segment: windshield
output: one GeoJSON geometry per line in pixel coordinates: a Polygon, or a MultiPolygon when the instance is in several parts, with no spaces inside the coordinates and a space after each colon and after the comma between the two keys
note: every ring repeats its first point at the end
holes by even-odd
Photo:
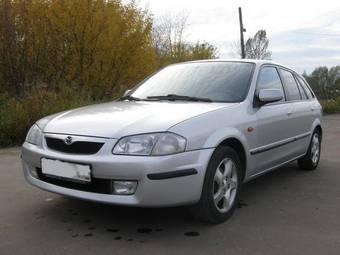
{"type": "Polygon", "coordinates": [[[243,101],[247,94],[251,76],[254,64],[242,62],[198,62],[194,63],[187,63],[168,66],[146,80],[129,95],[135,98],[147,100],[151,98],[161,100],[163,96],[173,95],[200,98],[221,102],[239,102],[243,101]]]}

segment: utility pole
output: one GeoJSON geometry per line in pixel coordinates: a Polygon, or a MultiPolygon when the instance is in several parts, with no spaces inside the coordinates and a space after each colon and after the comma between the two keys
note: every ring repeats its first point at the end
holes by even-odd
{"type": "Polygon", "coordinates": [[[244,40],[243,32],[246,32],[246,30],[243,26],[242,15],[242,11],[240,6],[238,9],[239,13],[239,17],[240,29],[240,36],[241,52],[241,56],[243,60],[245,57],[244,40]]]}

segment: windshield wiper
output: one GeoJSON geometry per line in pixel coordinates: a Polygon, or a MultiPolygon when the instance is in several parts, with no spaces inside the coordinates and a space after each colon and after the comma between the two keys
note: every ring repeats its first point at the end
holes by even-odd
{"type": "Polygon", "coordinates": [[[212,102],[212,100],[208,98],[193,97],[189,96],[180,95],[172,94],[167,94],[169,95],[161,96],[148,96],[147,99],[164,100],[174,101],[179,100],[188,101],[205,102],[212,102]]]}
{"type": "Polygon", "coordinates": [[[127,95],[120,98],[121,101],[125,100],[134,101],[139,101],[142,99],[135,97],[134,97],[130,95],[127,95]]]}

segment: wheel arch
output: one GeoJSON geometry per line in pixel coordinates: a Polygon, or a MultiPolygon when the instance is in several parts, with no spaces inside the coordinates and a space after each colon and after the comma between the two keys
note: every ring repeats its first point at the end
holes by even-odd
{"type": "Polygon", "coordinates": [[[320,124],[316,125],[317,126],[313,129],[315,130],[318,130],[320,134],[320,135],[322,139],[323,132],[322,128],[320,124]]]}
{"type": "Polygon", "coordinates": [[[322,139],[323,131],[321,123],[321,119],[317,118],[316,118],[313,123],[311,131],[311,135],[315,130],[318,130],[320,133],[322,139]]]}
{"type": "Polygon", "coordinates": [[[220,143],[218,146],[218,147],[223,146],[228,146],[234,149],[238,155],[240,159],[242,166],[242,180],[244,180],[246,174],[247,164],[247,156],[245,148],[242,142],[237,138],[233,137],[229,137],[220,142],[220,143]]]}

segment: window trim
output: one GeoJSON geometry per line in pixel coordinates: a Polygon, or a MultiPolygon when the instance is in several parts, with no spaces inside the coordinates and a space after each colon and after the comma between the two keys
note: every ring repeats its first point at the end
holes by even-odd
{"type": "MultiPolygon", "coordinates": [[[[296,73],[295,72],[297,79],[299,80],[298,78],[300,78],[307,88],[312,96],[312,97],[308,99],[311,100],[315,98],[316,98],[314,91],[312,90],[310,86],[306,80],[303,76],[296,73]]],[[[303,85],[302,87],[304,88],[303,85]]]]}
{"type": "MultiPolygon", "coordinates": [[[[295,73],[292,73],[294,79],[299,91],[300,97],[300,99],[301,101],[305,101],[305,98],[304,100],[302,94],[301,90],[303,90],[302,86],[300,84],[297,80],[295,73]]],[[[308,97],[305,92],[304,92],[307,99],[308,99],[308,97]]]]}
{"type": "Polygon", "coordinates": [[[298,77],[295,73],[294,75],[294,79],[295,77],[296,83],[297,83],[300,90],[301,100],[303,101],[307,101],[311,99],[308,95],[305,89],[298,79],[298,77]],[[302,90],[306,98],[307,99],[303,99],[302,97],[301,90],[302,90]]]}
{"type": "Polygon", "coordinates": [[[254,109],[259,107],[256,103],[257,99],[256,95],[256,91],[259,74],[262,68],[268,66],[275,67],[277,70],[279,74],[281,82],[283,86],[285,96],[285,100],[286,101],[269,103],[262,106],[261,107],[283,104],[288,104],[298,102],[303,102],[308,100],[301,100],[303,99],[291,101],[287,101],[286,89],[284,85],[283,79],[281,75],[280,69],[286,70],[292,73],[298,77],[300,77],[312,95],[312,96],[309,100],[315,100],[316,97],[314,91],[313,91],[308,83],[302,75],[300,75],[293,70],[279,64],[273,63],[264,63],[259,66],[259,70],[256,76],[256,81],[253,98],[253,105],[254,109]]]}
{"type": "Polygon", "coordinates": [[[256,94],[259,81],[259,77],[261,72],[263,68],[270,67],[274,68],[276,71],[280,80],[283,91],[284,97],[284,101],[280,101],[276,102],[268,103],[260,107],[270,106],[288,103],[290,101],[287,101],[287,96],[284,84],[282,78],[278,69],[279,69],[279,66],[274,64],[270,64],[265,63],[267,64],[262,64],[259,68],[256,79],[255,88],[254,90],[253,103],[254,108],[258,108],[259,107],[258,103],[258,99],[256,94]]]}
{"type": "Polygon", "coordinates": [[[294,79],[299,92],[300,98],[301,99],[287,100],[287,102],[294,102],[305,101],[304,99],[303,101],[300,90],[299,85],[296,80],[294,75],[295,73],[294,71],[287,68],[283,67],[280,66],[279,68],[280,74],[282,77],[283,84],[284,86],[287,90],[288,92],[288,89],[285,83],[283,77],[283,73],[282,75],[281,70],[287,71],[288,72],[292,74],[290,75],[292,75],[294,79]]]}

